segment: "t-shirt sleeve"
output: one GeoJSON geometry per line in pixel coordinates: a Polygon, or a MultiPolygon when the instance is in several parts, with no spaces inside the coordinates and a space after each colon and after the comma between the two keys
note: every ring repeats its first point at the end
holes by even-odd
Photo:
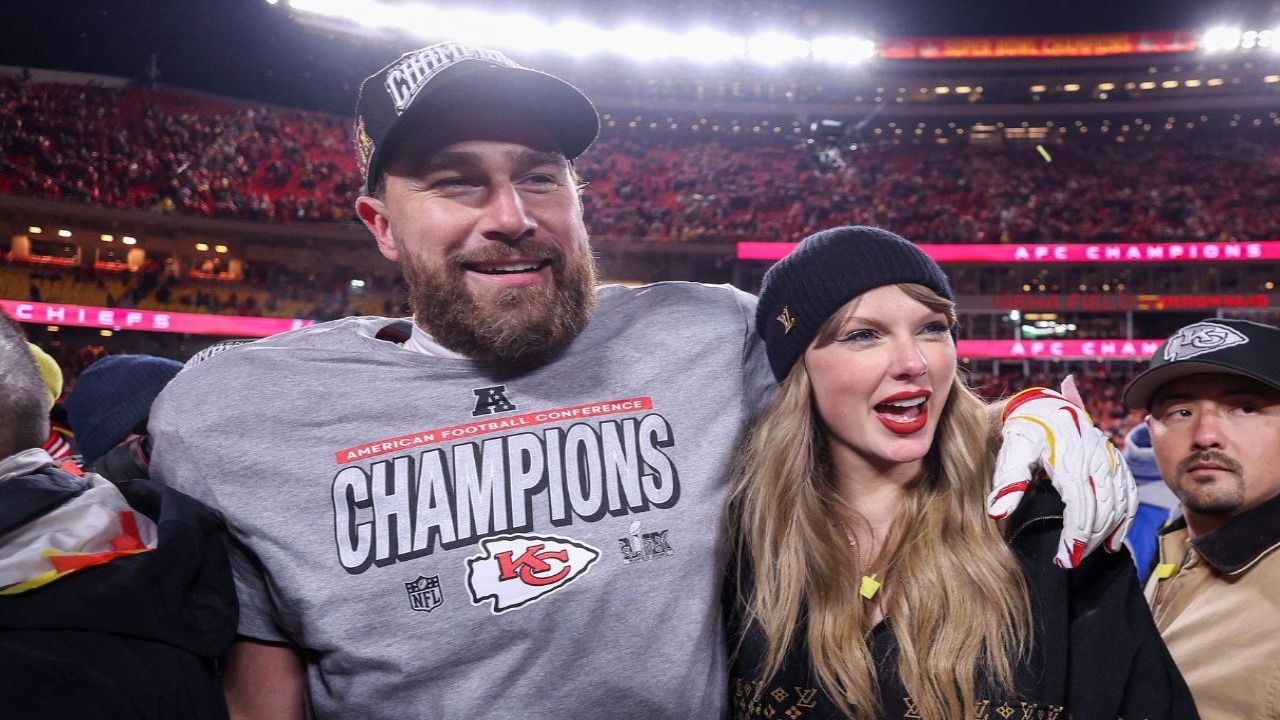
{"type": "Polygon", "coordinates": [[[768,404],[778,387],[769,364],[764,343],[756,331],[755,322],[757,299],[751,294],[737,290],[736,295],[739,307],[743,315],[743,379],[744,389],[743,400],[749,421],[754,421],[768,404]]]}
{"type": "Polygon", "coordinates": [[[240,610],[238,628],[239,635],[262,640],[280,642],[293,642],[281,629],[275,621],[277,609],[267,588],[266,575],[257,556],[234,537],[228,537],[228,552],[232,567],[240,610]]]}
{"type": "Polygon", "coordinates": [[[199,500],[223,518],[229,534],[224,536],[235,582],[239,611],[238,634],[262,640],[286,642],[291,641],[280,630],[275,620],[275,605],[271,600],[262,566],[255,554],[238,539],[233,513],[228,513],[226,505],[203,470],[217,465],[199,457],[184,437],[182,403],[166,390],[156,401],[147,426],[152,437],[151,478],[199,500]]]}

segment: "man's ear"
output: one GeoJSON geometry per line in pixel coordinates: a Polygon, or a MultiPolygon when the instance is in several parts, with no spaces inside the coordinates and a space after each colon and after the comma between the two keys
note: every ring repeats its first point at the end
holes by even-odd
{"type": "Polygon", "coordinates": [[[377,198],[369,196],[361,196],[356,200],[355,207],[357,214],[367,228],[375,238],[378,248],[382,255],[393,262],[398,262],[398,252],[385,202],[377,198]]]}

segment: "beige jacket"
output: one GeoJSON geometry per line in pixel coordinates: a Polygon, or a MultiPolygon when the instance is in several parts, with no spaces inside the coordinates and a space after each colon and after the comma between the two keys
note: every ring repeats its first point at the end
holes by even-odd
{"type": "Polygon", "coordinates": [[[1189,542],[1185,523],[1180,519],[1161,533],[1159,565],[1145,588],[1160,633],[1185,678],[1204,720],[1280,720],[1280,496],[1240,515],[1222,528],[1189,542]]]}

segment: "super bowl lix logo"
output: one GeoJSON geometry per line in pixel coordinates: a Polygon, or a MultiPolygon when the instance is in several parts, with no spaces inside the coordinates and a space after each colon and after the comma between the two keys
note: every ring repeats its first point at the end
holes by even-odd
{"type": "Polygon", "coordinates": [[[568,538],[551,535],[502,535],[484,539],[480,544],[481,554],[467,558],[467,584],[475,606],[492,600],[491,613],[498,614],[521,607],[545,597],[583,576],[600,557],[600,552],[595,548],[568,538]]]}
{"type": "Polygon", "coordinates": [[[624,562],[629,563],[640,562],[673,555],[674,551],[667,537],[668,531],[662,530],[644,533],[640,533],[640,521],[633,521],[629,527],[628,536],[618,539],[624,562]]]}

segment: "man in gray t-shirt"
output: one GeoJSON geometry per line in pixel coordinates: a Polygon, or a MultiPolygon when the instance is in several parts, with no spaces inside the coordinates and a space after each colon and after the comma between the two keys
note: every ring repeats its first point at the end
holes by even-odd
{"type": "MultiPolygon", "coordinates": [[[[680,283],[598,288],[573,160],[591,144],[600,126],[595,109],[577,89],[553,76],[519,67],[497,52],[445,42],[405,55],[364,82],[357,108],[357,151],[367,184],[356,208],[385,257],[398,263],[409,286],[414,321],[349,317],[234,348],[182,372],[155,404],[153,475],[216,507],[227,520],[241,606],[240,639],[226,660],[225,687],[233,717],[411,718],[717,718],[726,710],[727,688],[718,598],[723,563],[720,520],[737,441],[774,386],[755,328],[755,298],[732,287],[680,283]]],[[[1056,425],[1042,435],[1006,435],[996,504],[1014,503],[1035,465],[1045,465],[1059,487],[1087,488],[1089,479],[1068,474],[1078,442],[1051,454],[1056,425]]],[[[1122,473],[1100,478],[1101,493],[1067,501],[1090,519],[1077,532],[1080,543],[1123,529],[1127,488],[1122,473]]]]}

